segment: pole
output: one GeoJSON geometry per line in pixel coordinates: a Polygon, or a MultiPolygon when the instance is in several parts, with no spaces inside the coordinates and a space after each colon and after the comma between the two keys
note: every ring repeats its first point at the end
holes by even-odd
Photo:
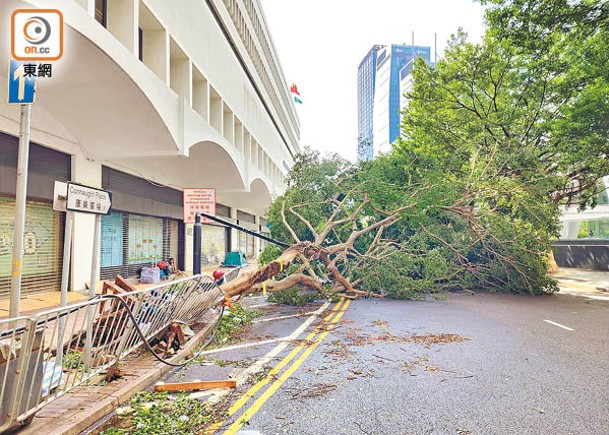
{"type": "MultiPolygon", "coordinates": [[[[101,220],[101,215],[96,213],[95,218],[94,239],[91,265],[91,269],[89,293],[89,299],[95,297],[96,293],[97,275],[99,258],[100,244],[101,220]]],[[[90,305],[88,309],[87,324],[84,355],[85,371],[89,370],[91,362],[92,342],[92,326],[94,318],[96,305],[90,305]]]]}
{"type": "Polygon", "coordinates": [[[31,105],[27,104],[22,104],[20,111],[20,131],[17,168],[15,208],[15,216],[13,238],[13,247],[11,289],[9,312],[9,318],[19,317],[20,309],[21,287],[23,250],[23,243],[25,224],[25,219],[27,196],[27,188],[29,153],[30,135],[31,105]]]}
{"type": "Polygon", "coordinates": [[[264,235],[231,222],[227,220],[209,213],[205,212],[200,212],[200,214],[209,219],[222,224],[229,227],[245,233],[274,244],[285,249],[289,248],[289,245],[264,235]]]}
{"type": "MultiPolygon", "coordinates": [[[[69,210],[66,211],[65,220],[64,243],[63,256],[61,289],[60,302],[60,307],[64,308],[67,304],[67,297],[69,278],[69,274],[71,258],[72,231],[73,217],[73,212],[69,210]]],[[[62,349],[63,343],[63,338],[65,330],[66,318],[62,316],[59,321],[58,335],[57,340],[58,349],[56,361],[58,366],[62,366],[62,361],[63,353],[62,349]]]]}
{"type": "Polygon", "coordinates": [[[193,275],[197,275],[201,273],[201,229],[202,231],[201,222],[201,217],[198,212],[195,217],[195,222],[193,232],[193,275]]]}

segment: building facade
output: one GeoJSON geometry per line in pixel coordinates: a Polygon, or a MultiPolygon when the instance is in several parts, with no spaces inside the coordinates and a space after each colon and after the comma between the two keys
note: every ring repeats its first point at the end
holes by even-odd
{"type": "Polygon", "coordinates": [[[358,108],[358,160],[365,161],[372,159],[373,125],[373,113],[375,89],[376,69],[377,52],[384,47],[381,45],[374,45],[361,62],[358,68],[357,88],[358,108]]]}
{"type": "MultiPolygon", "coordinates": [[[[216,213],[255,231],[265,230],[263,215],[274,197],[283,192],[285,176],[300,148],[298,118],[260,5],[257,0],[187,0],[176,2],[157,0],[100,0],[24,1],[7,0],[0,3],[0,29],[10,29],[10,16],[15,9],[60,9],[64,18],[64,56],[53,64],[53,77],[37,79],[36,103],[32,106],[31,139],[23,269],[23,293],[58,290],[61,272],[65,216],[52,208],[54,181],[72,181],[113,191],[112,213],[102,218],[99,278],[110,278],[119,273],[130,277],[143,265],[174,256],[181,270],[193,270],[192,224],[184,224],[183,189],[191,187],[216,188],[216,213]]],[[[0,103],[0,298],[9,295],[13,230],[15,214],[16,169],[19,128],[19,107],[0,103]]],[[[75,291],[85,288],[90,278],[93,248],[94,216],[76,212],[73,223],[70,288],[75,291]]],[[[261,246],[258,240],[210,223],[203,226],[202,265],[219,264],[227,251],[241,250],[251,257],[257,256],[261,246]]],[[[10,40],[8,30],[0,39],[0,58],[10,59],[10,40]]],[[[5,67],[0,68],[0,80],[8,81],[5,67]]]]}
{"type": "Polygon", "coordinates": [[[601,181],[603,190],[598,194],[595,207],[581,212],[576,204],[569,207],[561,206],[561,215],[560,219],[562,226],[560,236],[560,240],[573,240],[590,238],[609,240],[609,176],[605,176],[601,181]]]}
{"type": "MultiPolygon", "coordinates": [[[[417,57],[422,57],[426,62],[430,63],[430,47],[394,44],[388,46],[381,46],[375,53],[375,65],[372,81],[374,89],[372,100],[372,136],[370,141],[366,142],[366,147],[358,147],[365,148],[364,152],[358,153],[359,160],[369,160],[380,153],[388,152],[392,144],[400,134],[401,109],[403,97],[400,90],[404,67],[412,64],[417,57]]],[[[358,107],[366,107],[359,98],[359,70],[358,73],[358,107]]],[[[362,137],[363,129],[358,133],[362,137]]]]}
{"type": "Polygon", "coordinates": [[[414,58],[413,60],[404,65],[400,71],[400,111],[403,111],[408,105],[409,99],[405,96],[410,92],[412,92],[414,85],[413,66],[414,68],[414,58]]]}

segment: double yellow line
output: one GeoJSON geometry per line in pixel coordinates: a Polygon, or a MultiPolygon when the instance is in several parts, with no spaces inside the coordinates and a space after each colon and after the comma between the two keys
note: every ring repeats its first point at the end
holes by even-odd
{"type": "MultiPolygon", "coordinates": [[[[329,315],[325,317],[321,324],[316,327],[309,335],[274,367],[270,371],[266,377],[253,386],[228,409],[228,416],[229,418],[239,411],[257,392],[272,381],[275,380],[271,385],[224,433],[226,435],[237,433],[245,423],[249,421],[252,417],[263,405],[280,387],[300,366],[320,343],[330,331],[328,327],[338,322],[343,315],[350,303],[350,300],[341,299],[334,307],[329,315]],[[305,347],[306,349],[278,379],[276,375],[298,355],[305,347]]],[[[212,434],[223,425],[226,421],[221,421],[207,428],[206,434],[212,434]]]]}

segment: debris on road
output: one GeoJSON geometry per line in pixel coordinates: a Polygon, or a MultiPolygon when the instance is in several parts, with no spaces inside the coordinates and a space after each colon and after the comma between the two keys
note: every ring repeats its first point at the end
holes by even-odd
{"type": "Polygon", "coordinates": [[[316,383],[310,387],[301,389],[292,394],[292,398],[297,399],[302,399],[322,396],[328,393],[337,389],[337,385],[333,384],[323,383],[316,383]]]}
{"type": "Polygon", "coordinates": [[[175,383],[164,383],[160,382],[155,385],[154,390],[158,392],[169,391],[182,391],[206,389],[223,388],[236,388],[236,380],[220,380],[218,381],[198,381],[175,383]]]}
{"type": "Polygon", "coordinates": [[[385,328],[390,324],[386,321],[382,320],[376,320],[370,325],[375,326],[377,326],[381,328],[385,328]]]}

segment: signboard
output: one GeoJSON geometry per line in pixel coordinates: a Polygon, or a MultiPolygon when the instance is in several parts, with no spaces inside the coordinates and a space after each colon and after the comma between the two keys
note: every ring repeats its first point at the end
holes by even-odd
{"type": "Polygon", "coordinates": [[[35,71],[36,65],[32,64],[24,65],[22,62],[11,59],[9,63],[8,82],[8,104],[33,104],[35,96],[35,71]],[[34,73],[32,74],[25,70],[30,68],[34,68],[34,73]]]}
{"type": "Polygon", "coordinates": [[[71,182],[67,182],[67,196],[66,209],[72,211],[106,215],[111,211],[111,203],[112,195],[110,191],[94,188],[71,182]]]}
{"type": "MultiPolygon", "coordinates": [[[[191,224],[195,223],[195,214],[202,211],[215,215],[216,209],[216,188],[184,188],[183,195],[184,224],[191,224]]],[[[202,217],[201,220],[202,223],[212,223],[209,219],[202,217]]]]}
{"type": "Polygon", "coordinates": [[[13,58],[20,60],[28,60],[51,61],[57,60],[62,57],[63,51],[63,15],[59,10],[53,9],[18,9],[13,12],[11,19],[11,49],[13,58]]]}

